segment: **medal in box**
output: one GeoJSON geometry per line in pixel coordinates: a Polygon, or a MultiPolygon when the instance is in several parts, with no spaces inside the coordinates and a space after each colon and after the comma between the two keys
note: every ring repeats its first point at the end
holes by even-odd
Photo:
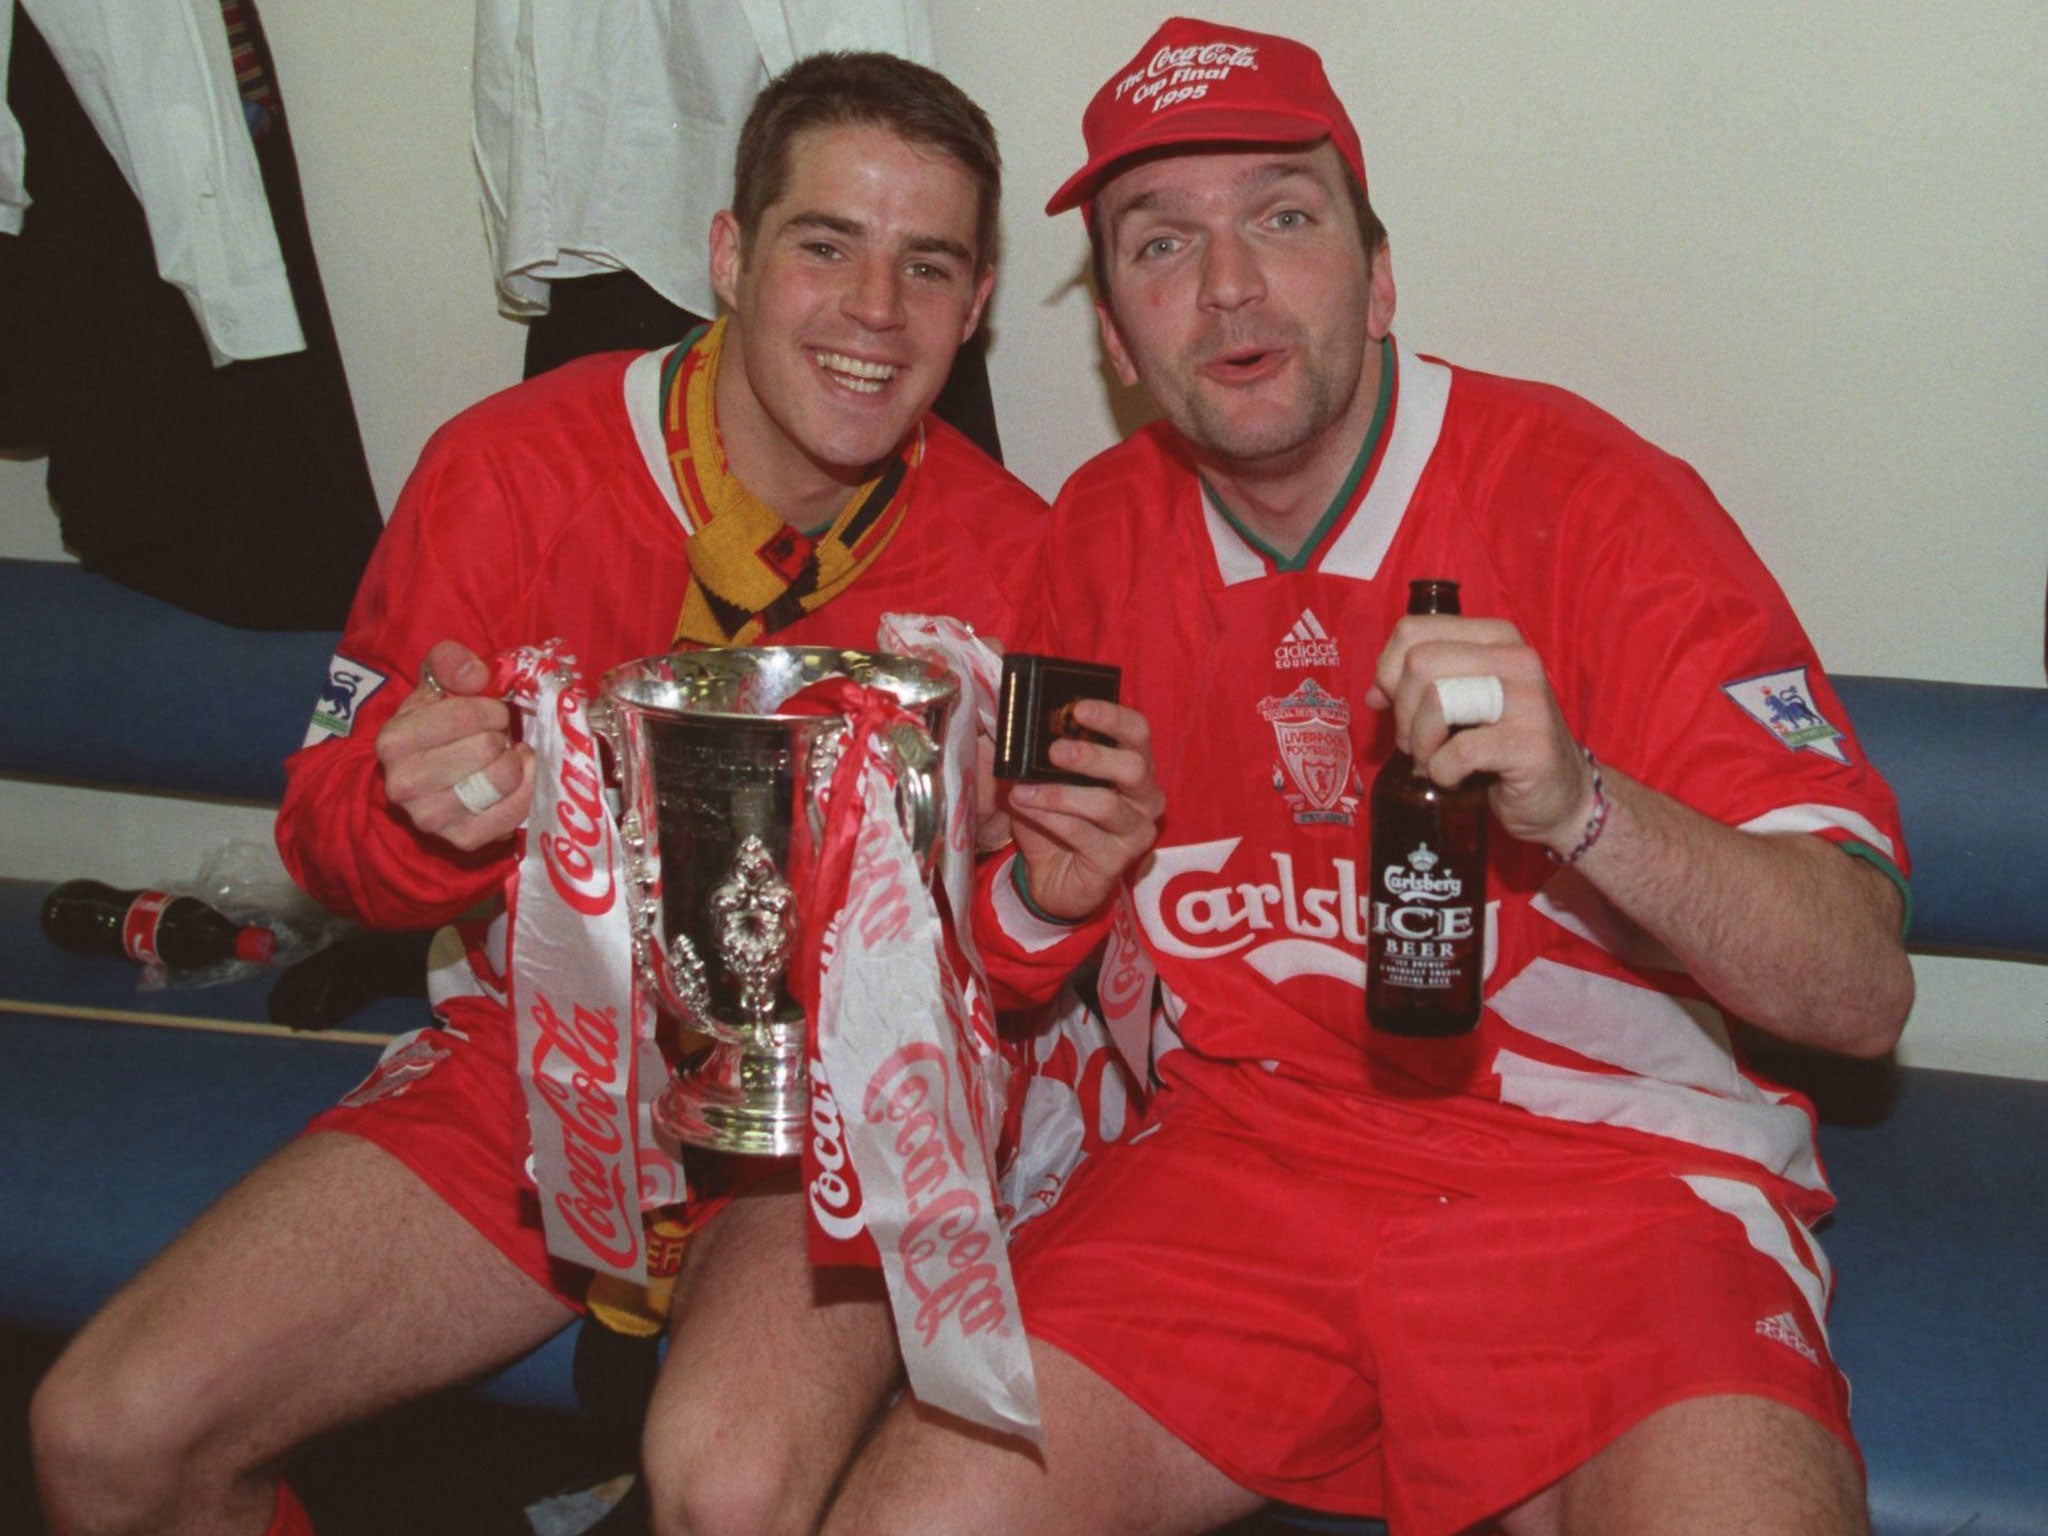
{"type": "Polygon", "coordinates": [[[1113,703],[1119,698],[1120,668],[1031,653],[1009,653],[1004,658],[998,711],[995,777],[1006,780],[1091,785],[1102,781],[1055,767],[1048,754],[1053,741],[1068,737],[1113,746],[1108,737],[1083,728],[1073,719],[1073,706],[1082,699],[1100,699],[1113,703]]]}

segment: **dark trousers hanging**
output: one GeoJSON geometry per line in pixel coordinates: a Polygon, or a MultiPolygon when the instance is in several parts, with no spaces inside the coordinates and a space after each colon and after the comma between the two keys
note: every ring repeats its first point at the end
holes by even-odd
{"type": "Polygon", "coordinates": [[[144,212],[29,18],[17,8],[7,98],[24,134],[29,207],[19,239],[0,238],[0,447],[47,451],[49,492],[66,546],[87,566],[141,591],[218,621],[262,630],[339,628],[382,524],[309,237],[282,101],[252,0],[235,0],[244,52],[244,95],[262,177],[307,346],[302,353],[213,367],[198,323],[183,294],[159,277],[144,212]]]}

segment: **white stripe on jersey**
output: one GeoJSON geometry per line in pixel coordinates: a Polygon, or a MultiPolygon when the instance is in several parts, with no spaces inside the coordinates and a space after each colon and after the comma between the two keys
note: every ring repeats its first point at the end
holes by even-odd
{"type": "Polygon", "coordinates": [[[1388,446],[1362,504],[1338,536],[1319,568],[1325,573],[1369,580],[1375,577],[1409,507],[1414,491],[1437,446],[1450,393],[1452,374],[1448,365],[1423,360],[1405,348],[1398,348],[1398,393],[1388,446]]]}
{"type": "Polygon", "coordinates": [[[1749,1160],[1810,1190],[1826,1189],[1813,1150],[1807,1114],[1794,1106],[1769,1102],[1752,1090],[1753,1102],[1738,1102],[1699,1090],[1640,1077],[1589,1072],[1547,1063],[1504,1050],[1493,1065],[1501,1080],[1501,1101],[1546,1117],[1579,1124],[1616,1126],[1668,1138],[1749,1160]]]}
{"type": "Polygon", "coordinates": [[[1700,1175],[1680,1176],[1705,1203],[1740,1220],[1751,1244],[1757,1251],[1779,1264],[1805,1297],[1813,1326],[1826,1338],[1825,1316],[1832,1285],[1831,1267],[1821,1247],[1808,1232],[1804,1250],[1812,1257],[1810,1264],[1793,1241],[1785,1223],[1788,1219],[1754,1186],[1738,1180],[1700,1175]]]}
{"type": "Polygon", "coordinates": [[[1725,1019],[1710,1002],[1678,997],[1538,957],[1488,1000],[1493,1009],[1514,1028],[1625,1072],[1725,1097],[1758,1100],[1758,1090],[1737,1070],[1725,1019]]]}
{"type": "Polygon", "coordinates": [[[662,427],[661,374],[673,347],[645,352],[626,367],[623,384],[624,404],[633,435],[643,455],[644,466],[656,488],[688,536],[695,531],[676,486],[662,427]]]}
{"type": "Polygon", "coordinates": [[[1366,961],[1362,954],[1321,941],[1305,939],[1285,939],[1260,944],[1244,956],[1244,963],[1271,984],[1302,977],[1324,977],[1347,983],[1362,990],[1366,984],[1366,961]]]}
{"type": "Polygon", "coordinates": [[[1897,858],[1892,841],[1864,816],[1841,807],[1810,803],[1784,807],[1767,813],[1741,825],[1739,830],[1761,834],[1816,833],[1828,830],[1845,831],[1890,859],[1897,858]]]}

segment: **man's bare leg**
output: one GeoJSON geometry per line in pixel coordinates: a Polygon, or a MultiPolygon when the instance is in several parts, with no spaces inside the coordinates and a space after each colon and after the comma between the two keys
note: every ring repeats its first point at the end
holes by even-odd
{"type": "Polygon", "coordinates": [[[851,1469],[825,1527],[828,1536],[898,1536],[907,1530],[933,1536],[1032,1536],[1051,1531],[1163,1536],[1208,1530],[1254,1512],[1265,1500],[1228,1478],[1089,1369],[1054,1347],[1033,1341],[1032,1351],[1047,1445],[1042,1459],[1019,1440],[994,1437],[904,1400],[896,1406],[851,1469]]]}
{"type": "Polygon", "coordinates": [[[676,1288],[669,1346],[650,1409],[642,1452],[656,1531],[666,1536],[772,1536],[813,1531],[835,1481],[900,1373],[897,1344],[879,1272],[809,1265],[805,1201],[792,1175],[778,1178],[731,1203],[691,1244],[676,1288]]]}
{"type": "Polygon", "coordinates": [[[1510,1536],[1579,1536],[1583,1533],[1627,1533],[1631,1536],[1698,1536],[1740,1531],[1745,1536],[1866,1536],[1869,1528],[1862,1476],[1849,1449],[1818,1422],[1774,1399],[1716,1395],[1673,1404],[1636,1425],[1557,1484],[1518,1508],[1500,1522],[1510,1536]]]}
{"type": "Polygon", "coordinates": [[[31,1414],[39,1487],[54,1528],[75,1535],[262,1532],[276,1503],[275,1463],[314,1434],[479,1373],[536,1346],[573,1316],[389,1154],[352,1135],[326,1133],[299,1138],[257,1168],[119,1292],[70,1345],[38,1389],[31,1414]]]}

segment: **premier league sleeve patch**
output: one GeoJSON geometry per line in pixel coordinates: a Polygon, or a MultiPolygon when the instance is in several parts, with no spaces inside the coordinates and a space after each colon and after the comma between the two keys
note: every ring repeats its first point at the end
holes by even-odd
{"type": "Polygon", "coordinates": [[[325,682],[319,694],[302,747],[310,746],[329,737],[345,737],[351,733],[357,710],[388,681],[387,676],[337,652],[330,663],[325,682]]]}
{"type": "Polygon", "coordinates": [[[1813,750],[1844,764],[1848,762],[1841,742],[1846,734],[1821,715],[1813,703],[1806,668],[1802,666],[1723,685],[1723,691],[1790,751],[1813,750]]]}

